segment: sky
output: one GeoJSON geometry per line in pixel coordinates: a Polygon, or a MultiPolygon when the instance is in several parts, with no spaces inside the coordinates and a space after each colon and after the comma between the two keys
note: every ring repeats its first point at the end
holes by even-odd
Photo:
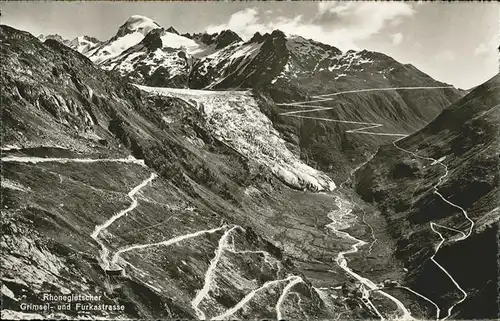
{"type": "Polygon", "coordinates": [[[83,35],[93,36],[101,40],[108,40],[129,17],[136,14],[147,16],[166,28],[172,26],[180,32],[215,32],[225,29],[236,31],[243,39],[248,39],[256,32],[269,32],[277,28],[288,34],[296,34],[335,46],[342,50],[355,49],[365,49],[382,52],[403,63],[410,63],[434,78],[467,90],[482,83],[498,73],[499,54],[498,49],[499,39],[500,3],[462,2],[350,2],[344,1],[314,2],[310,1],[292,2],[258,2],[254,1],[232,2],[55,2],[35,2],[29,1],[7,2],[1,1],[0,5],[1,11],[1,23],[30,32],[35,35],[56,33],[68,39],[83,35]]]}

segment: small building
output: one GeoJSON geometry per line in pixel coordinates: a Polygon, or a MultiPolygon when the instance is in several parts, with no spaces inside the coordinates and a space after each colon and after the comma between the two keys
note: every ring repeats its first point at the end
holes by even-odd
{"type": "Polygon", "coordinates": [[[386,287],[394,287],[399,286],[399,283],[396,281],[388,279],[386,279],[383,283],[385,288],[386,287]]]}
{"type": "Polygon", "coordinates": [[[118,276],[120,277],[125,275],[124,272],[125,271],[121,268],[116,268],[114,269],[109,269],[105,270],[105,274],[109,276],[118,276]]]}

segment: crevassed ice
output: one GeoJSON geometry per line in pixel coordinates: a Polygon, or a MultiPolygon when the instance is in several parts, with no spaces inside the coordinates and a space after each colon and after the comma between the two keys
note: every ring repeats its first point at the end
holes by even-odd
{"type": "Polygon", "coordinates": [[[285,142],[274,128],[272,122],[261,112],[255,100],[249,91],[226,91],[222,92],[198,90],[151,87],[136,85],[140,89],[153,93],[167,96],[180,98],[187,101],[195,101],[199,109],[202,105],[207,119],[208,129],[218,138],[225,142],[250,159],[268,167],[278,177],[284,182],[297,188],[306,188],[314,191],[333,190],[336,186],[332,179],[324,173],[314,169],[303,162],[287,148],[285,142]]]}

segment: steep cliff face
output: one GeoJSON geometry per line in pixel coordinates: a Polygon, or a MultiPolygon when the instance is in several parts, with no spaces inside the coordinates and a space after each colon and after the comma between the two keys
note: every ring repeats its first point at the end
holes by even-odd
{"type": "MultiPolygon", "coordinates": [[[[329,233],[324,227],[332,220],[325,214],[339,207],[337,200],[328,193],[310,193],[297,188],[316,174],[328,185],[330,177],[302,163],[270,127],[260,132],[262,141],[236,145],[226,139],[242,140],[245,136],[218,117],[224,116],[204,109],[216,107],[203,100],[204,108],[185,93],[164,96],[145,93],[126,81],[102,70],[81,54],[54,40],[41,42],[29,34],[1,25],[2,146],[2,227],[1,246],[3,318],[72,318],[77,317],[176,318],[249,317],[270,318],[334,318],[340,310],[349,318],[374,317],[373,309],[366,308],[366,294],[351,284],[353,279],[333,261],[340,252],[352,248],[351,240],[329,233]],[[20,303],[42,304],[41,293],[57,294],[84,293],[101,297],[94,303],[125,307],[123,311],[22,311],[20,303]],[[286,182],[265,162],[259,162],[258,157],[269,158],[265,143],[278,150],[280,159],[292,157],[307,179],[286,182]],[[329,296],[319,287],[333,287],[329,296]]],[[[236,118],[240,112],[255,115],[260,125],[266,119],[257,106],[259,95],[234,94],[235,98],[222,105],[236,118]]],[[[388,315],[394,313],[393,303],[381,297],[375,304],[388,315]]],[[[352,220],[357,237],[369,237],[369,231],[359,220],[352,220]]]]}
{"type": "Polygon", "coordinates": [[[454,308],[452,317],[463,318],[479,317],[484,318],[495,318],[498,312],[496,302],[496,286],[497,272],[495,262],[498,251],[495,240],[498,229],[499,208],[497,203],[499,178],[499,142],[500,100],[498,94],[500,87],[500,76],[497,75],[448,108],[420,131],[391,145],[384,146],[364,168],[356,173],[356,189],[363,198],[378,205],[388,223],[389,232],[398,243],[396,251],[398,257],[404,260],[409,271],[407,283],[422,291],[445,306],[452,306],[466,296],[465,300],[454,308]],[[464,290],[465,296],[431,259],[440,240],[439,233],[446,239],[435,258],[464,290]],[[429,281],[435,286],[429,288],[429,281]]]}

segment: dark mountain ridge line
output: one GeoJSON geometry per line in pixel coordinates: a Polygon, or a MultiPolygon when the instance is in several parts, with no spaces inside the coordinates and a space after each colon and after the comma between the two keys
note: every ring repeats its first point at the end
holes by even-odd
{"type": "MultiPolygon", "coordinates": [[[[212,34],[204,33],[193,33],[192,35],[188,33],[181,35],[193,39],[199,39],[206,44],[210,44],[212,38],[216,38],[223,37],[227,35],[232,38],[237,39],[237,41],[232,41],[235,42],[242,41],[238,35],[231,30],[224,30],[220,32],[212,34]],[[208,41],[202,41],[205,37],[208,41]]],[[[257,32],[249,39],[244,44],[256,42],[262,42],[271,39],[275,42],[283,41],[288,38],[282,30],[276,29],[271,32],[263,33],[257,32]]],[[[382,53],[364,49],[359,52],[363,55],[366,55],[392,61],[393,63],[396,62],[394,59],[382,53]]],[[[133,30],[128,28],[129,24],[129,20],[119,28],[117,34],[107,41],[108,42],[114,40],[118,37],[128,33],[133,32],[133,30]]],[[[340,54],[342,52],[332,45],[319,42],[312,39],[304,39],[309,42],[317,45],[326,50],[333,50],[340,54]]],[[[156,26],[160,29],[166,30],[168,32],[171,30],[176,31],[173,27],[163,28],[157,23],[153,21],[156,26]]],[[[417,68],[410,64],[405,64],[408,68],[418,70],[417,68]]],[[[345,52],[348,53],[356,53],[352,49],[345,52]]],[[[152,29],[149,33],[156,29],[152,29]]],[[[136,16],[132,16],[130,19],[136,16]]],[[[178,34],[178,32],[172,32],[178,34]]]]}

